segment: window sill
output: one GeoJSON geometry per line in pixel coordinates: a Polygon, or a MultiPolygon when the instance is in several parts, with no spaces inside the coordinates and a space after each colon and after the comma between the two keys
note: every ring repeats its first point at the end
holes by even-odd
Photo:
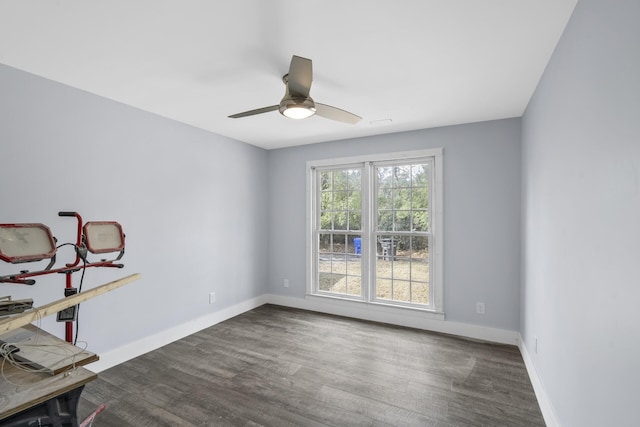
{"type": "Polygon", "coordinates": [[[370,302],[358,300],[341,298],[329,295],[307,294],[305,296],[305,300],[318,305],[326,312],[334,314],[342,315],[376,321],[395,323],[393,318],[398,317],[411,318],[415,320],[425,319],[426,320],[445,320],[445,314],[441,312],[437,312],[433,310],[387,304],[379,302],[370,302]]]}

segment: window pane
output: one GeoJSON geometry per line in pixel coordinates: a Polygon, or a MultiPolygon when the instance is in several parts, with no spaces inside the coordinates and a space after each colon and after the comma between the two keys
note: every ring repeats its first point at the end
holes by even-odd
{"type": "Polygon", "coordinates": [[[411,278],[412,280],[421,282],[428,283],[429,279],[429,267],[428,260],[416,259],[412,259],[411,266],[411,278]]]}
{"type": "Polygon", "coordinates": [[[321,171],[320,174],[320,185],[321,191],[331,190],[332,184],[332,172],[330,171],[321,171]]]}
{"type": "Polygon", "coordinates": [[[411,257],[414,259],[418,259],[428,261],[429,255],[429,236],[411,236],[411,257]]]}
{"type": "Polygon", "coordinates": [[[378,250],[379,258],[383,260],[390,261],[392,260],[395,254],[397,247],[398,242],[397,237],[391,236],[382,236],[378,238],[378,250]]]}
{"type": "Polygon", "coordinates": [[[318,289],[321,291],[330,291],[333,284],[332,280],[332,276],[330,272],[325,272],[321,270],[319,272],[318,285],[318,289]]]}
{"type": "Polygon", "coordinates": [[[425,232],[429,232],[428,211],[424,210],[421,210],[412,212],[412,231],[425,232]]]}
{"type": "Polygon", "coordinates": [[[348,189],[348,176],[349,174],[347,170],[340,171],[334,171],[333,178],[333,191],[343,191],[348,189]]]}
{"type": "Polygon", "coordinates": [[[333,229],[336,230],[346,230],[347,228],[347,213],[343,211],[333,212],[333,229]]]}
{"type": "Polygon", "coordinates": [[[379,211],[378,218],[378,231],[393,231],[393,211],[387,210],[379,211]]]}
{"type": "Polygon", "coordinates": [[[393,167],[378,167],[377,170],[378,188],[384,189],[385,188],[389,188],[393,187],[393,167]]]}
{"type": "Polygon", "coordinates": [[[348,229],[351,230],[361,230],[361,214],[358,210],[358,212],[349,212],[349,224],[348,229]]]}
{"type": "Polygon", "coordinates": [[[362,268],[362,236],[358,234],[347,235],[346,266],[346,294],[354,296],[361,296],[362,294],[361,282],[362,268]]]}
{"type": "Polygon", "coordinates": [[[347,206],[349,210],[355,210],[360,211],[361,207],[361,192],[359,191],[349,191],[348,196],[348,202],[347,206]]]}
{"type": "Polygon", "coordinates": [[[428,184],[430,172],[428,164],[421,164],[417,165],[412,165],[412,187],[428,187],[429,183],[428,184]]]}
{"type": "Polygon", "coordinates": [[[428,283],[426,283],[411,281],[411,288],[412,302],[419,304],[425,304],[425,305],[429,304],[429,287],[428,283]]]}
{"type": "Polygon", "coordinates": [[[328,233],[320,233],[319,236],[319,252],[321,256],[324,255],[329,254],[331,251],[332,235],[328,233]]]}
{"type": "Polygon", "coordinates": [[[333,207],[332,209],[336,211],[340,211],[347,210],[348,203],[348,194],[350,194],[346,191],[334,191],[333,194],[333,207]]]}
{"type": "Polygon", "coordinates": [[[411,187],[411,166],[407,165],[401,166],[394,166],[394,178],[393,182],[395,187],[411,187]]]}
{"type": "Polygon", "coordinates": [[[411,231],[411,211],[407,210],[398,210],[394,212],[394,220],[393,231],[411,231]]]}
{"type": "Polygon", "coordinates": [[[428,209],[428,189],[424,187],[413,187],[412,190],[412,196],[411,207],[414,209],[428,209]]]}
{"type": "Polygon", "coordinates": [[[362,239],[362,235],[358,234],[348,235],[349,247],[348,253],[353,254],[359,257],[362,255],[363,251],[362,239]]]}
{"type": "Polygon", "coordinates": [[[361,288],[362,288],[361,280],[361,276],[347,276],[347,287],[346,292],[348,295],[357,296],[361,296],[362,294],[361,288]]]}
{"type": "Polygon", "coordinates": [[[391,281],[393,273],[393,267],[390,261],[388,261],[378,258],[376,262],[376,277],[378,284],[381,281],[387,280],[391,281]]]}
{"type": "Polygon", "coordinates": [[[361,258],[350,255],[346,264],[346,274],[350,276],[355,276],[360,277],[361,275],[361,258]]]}
{"type": "Polygon", "coordinates": [[[378,191],[378,198],[377,202],[378,206],[378,209],[389,209],[393,208],[393,190],[390,188],[380,188],[378,191]]]}
{"type": "Polygon", "coordinates": [[[334,253],[332,259],[332,263],[331,265],[333,274],[338,274],[343,276],[346,275],[346,258],[344,254],[338,254],[334,253]]]}
{"type": "Polygon", "coordinates": [[[352,170],[348,170],[348,188],[351,190],[360,191],[361,189],[361,170],[359,169],[350,169],[352,170]]]}
{"type": "Polygon", "coordinates": [[[333,234],[332,240],[333,242],[332,251],[334,254],[339,253],[345,253],[345,235],[341,234],[333,234]]]}
{"type": "Polygon", "coordinates": [[[378,279],[376,285],[376,298],[381,299],[392,300],[392,281],[388,279],[378,279]]]}
{"type": "Polygon", "coordinates": [[[399,188],[394,190],[394,202],[393,204],[395,209],[411,209],[411,188],[399,188]]]}
{"type": "Polygon", "coordinates": [[[393,294],[392,299],[396,301],[411,302],[410,287],[410,282],[403,280],[393,280],[393,294]]]}
{"type": "Polygon", "coordinates": [[[322,212],[320,216],[320,229],[325,230],[331,230],[333,227],[333,216],[332,212],[322,212]]]}
{"type": "Polygon", "coordinates": [[[324,211],[331,210],[333,205],[333,201],[332,199],[333,195],[332,192],[328,191],[322,191],[320,194],[320,207],[321,211],[324,211]]]}

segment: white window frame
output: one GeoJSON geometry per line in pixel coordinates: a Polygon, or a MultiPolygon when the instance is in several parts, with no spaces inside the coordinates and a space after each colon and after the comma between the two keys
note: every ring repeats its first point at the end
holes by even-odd
{"type": "MultiPolygon", "coordinates": [[[[432,313],[436,319],[444,319],[443,228],[443,148],[421,150],[308,161],[307,166],[307,271],[307,296],[313,298],[333,299],[337,303],[341,300],[347,300],[353,303],[375,306],[384,306],[399,310],[406,309],[432,313]],[[349,167],[356,165],[364,165],[363,175],[370,177],[362,182],[362,206],[371,206],[371,199],[375,201],[372,162],[385,162],[400,163],[404,161],[409,162],[425,158],[433,158],[431,198],[431,224],[432,239],[430,251],[431,274],[430,285],[433,290],[433,303],[428,307],[421,307],[372,298],[372,282],[375,278],[370,265],[371,257],[363,257],[362,297],[346,297],[318,292],[315,276],[318,267],[316,253],[313,246],[317,244],[317,214],[316,185],[316,170],[349,167]]],[[[371,254],[376,252],[376,242],[371,240],[372,226],[375,221],[376,209],[363,210],[362,220],[362,247],[368,249],[367,253],[371,254]]]]}

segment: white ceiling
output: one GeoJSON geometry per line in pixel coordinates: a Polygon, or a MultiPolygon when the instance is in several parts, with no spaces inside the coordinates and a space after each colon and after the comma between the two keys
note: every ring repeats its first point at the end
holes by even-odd
{"type": "Polygon", "coordinates": [[[521,116],[577,1],[571,0],[251,0],[222,1],[202,0],[0,0],[0,63],[216,133],[268,149],[377,134],[521,116]],[[313,59],[314,79],[310,95],[317,101],[350,111],[364,118],[355,126],[316,117],[299,121],[283,118],[277,111],[247,118],[231,119],[227,115],[278,103],[285,91],[281,80],[294,54],[313,59]]]}

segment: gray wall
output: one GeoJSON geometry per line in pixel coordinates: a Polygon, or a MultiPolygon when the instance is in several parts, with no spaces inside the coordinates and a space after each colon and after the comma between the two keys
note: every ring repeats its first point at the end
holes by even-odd
{"type": "MultiPolygon", "coordinates": [[[[48,224],[61,243],[75,240],[75,220],[57,217],[58,210],[75,210],[82,214],[85,220],[116,220],[122,224],[127,238],[124,270],[88,269],[84,286],[92,287],[134,272],[141,272],[144,279],[81,305],[80,339],[88,339],[91,351],[100,353],[265,293],[267,259],[265,253],[267,236],[263,212],[267,202],[267,162],[266,151],[169,120],[4,66],[0,65],[0,222],[40,222],[48,224]],[[208,305],[209,291],[217,292],[217,304],[208,305]]],[[[63,296],[64,278],[59,275],[42,277],[34,287],[0,283],[0,295],[32,297],[38,306],[63,296]]],[[[14,273],[24,268],[36,270],[34,265],[13,266],[0,261],[0,274],[14,273]]],[[[67,248],[61,248],[58,255],[59,262],[69,262],[75,255],[67,248]]],[[[42,325],[61,336],[62,326],[47,318],[42,325]]],[[[79,273],[73,280],[79,284],[79,273]]]]}
{"type": "Polygon", "coordinates": [[[640,381],[640,309],[639,263],[640,259],[640,48],[640,1],[580,0],[523,119],[523,254],[521,334],[559,422],[563,427],[638,426],[638,385],[640,381]],[[535,337],[539,351],[535,354],[535,337]]]}
{"type": "Polygon", "coordinates": [[[516,331],[519,326],[520,200],[520,119],[509,119],[499,121],[479,123],[325,143],[268,151],[270,177],[269,246],[269,293],[303,298],[306,289],[305,276],[306,221],[305,198],[305,173],[306,161],[310,160],[438,147],[444,147],[444,230],[445,234],[444,249],[445,311],[447,319],[516,331]],[[483,301],[486,305],[486,316],[475,314],[475,301],[483,301]],[[284,289],[283,278],[290,279],[290,287],[284,289]]]}

